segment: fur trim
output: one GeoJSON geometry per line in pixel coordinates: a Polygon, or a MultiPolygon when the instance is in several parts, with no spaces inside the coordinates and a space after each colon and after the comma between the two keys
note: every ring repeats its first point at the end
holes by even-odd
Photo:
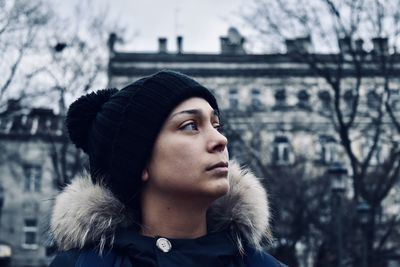
{"type": "Polygon", "coordinates": [[[93,184],[89,177],[82,177],[75,180],[68,186],[57,196],[53,210],[51,219],[50,230],[60,250],[68,250],[74,248],[83,248],[86,244],[97,243],[99,246],[101,252],[108,241],[113,242],[115,233],[117,226],[126,226],[133,223],[123,204],[105,187],[98,184],[93,184]]]}
{"type": "MultiPolygon", "coordinates": [[[[124,205],[106,188],[98,184],[93,184],[89,177],[76,179],[57,196],[51,219],[50,231],[60,250],[67,250],[73,248],[82,248],[86,245],[95,243],[99,245],[100,251],[102,251],[107,242],[113,243],[116,227],[132,225],[133,221],[124,205]]],[[[242,170],[236,162],[230,160],[229,169],[229,178],[230,188],[229,193],[213,203],[207,215],[209,232],[217,231],[229,225],[233,225],[239,248],[242,248],[242,237],[256,248],[261,248],[262,241],[271,239],[271,232],[269,228],[269,211],[267,195],[265,190],[257,177],[247,170],[242,170]]]]}
{"type": "Polygon", "coordinates": [[[269,221],[270,218],[269,205],[266,191],[257,177],[252,172],[247,169],[243,169],[234,161],[230,161],[229,166],[229,179],[230,189],[229,193],[215,201],[210,208],[208,214],[208,223],[210,231],[217,231],[224,228],[231,223],[239,248],[243,253],[243,246],[242,237],[257,249],[261,249],[264,242],[272,242],[272,236],[269,221]]]}

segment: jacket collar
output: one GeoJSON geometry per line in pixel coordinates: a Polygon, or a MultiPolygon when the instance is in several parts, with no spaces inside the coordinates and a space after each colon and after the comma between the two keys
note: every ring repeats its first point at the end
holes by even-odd
{"type": "MultiPolygon", "coordinates": [[[[82,248],[93,243],[98,244],[101,251],[106,245],[113,245],[118,228],[131,226],[133,222],[125,206],[106,188],[100,184],[93,184],[88,176],[74,179],[56,198],[51,218],[50,231],[60,250],[68,250],[74,248],[82,248]]],[[[215,232],[219,231],[231,225],[239,249],[243,250],[243,241],[257,248],[262,248],[263,242],[272,240],[269,222],[270,215],[267,194],[259,179],[248,170],[242,168],[234,161],[229,161],[229,178],[230,189],[228,193],[214,202],[207,213],[208,232],[215,232]]]]}
{"type": "Polygon", "coordinates": [[[139,235],[137,229],[129,228],[118,228],[112,250],[123,257],[122,261],[129,261],[132,266],[140,266],[144,263],[149,264],[145,266],[189,266],[193,267],[214,266],[239,266],[234,264],[240,255],[238,252],[238,248],[231,236],[228,229],[215,233],[211,233],[199,238],[191,239],[174,239],[168,238],[167,251],[162,250],[157,243],[161,240],[159,236],[155,237],[150,237],[139,235]],[[170,252],[174,253],[163,258],[164,252],[170,252]]]}

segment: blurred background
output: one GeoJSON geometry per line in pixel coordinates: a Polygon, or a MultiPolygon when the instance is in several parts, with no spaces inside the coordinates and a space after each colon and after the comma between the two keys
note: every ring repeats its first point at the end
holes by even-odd
{"type": "Polygon", "coordinates": [[[87,168],[88,162],[85,156],[70,143],[63,123],[68,106],[77,97],[93,90],[110,87],[120,88],[141,77],[163,69],[172,69],[188,74],[212,90],[220,104],[231,157],[254,170],[268,190],[272,211],[272,224],[275,242],[264,249],[291,267],[329,266],[400,267],[400,55],[397,50],[400,43],[400,0],[224,0],[122,1],[0,0],[0,266],[47,266],[57,249],[48,232],[51,208],[58,191],[87,168]]]}

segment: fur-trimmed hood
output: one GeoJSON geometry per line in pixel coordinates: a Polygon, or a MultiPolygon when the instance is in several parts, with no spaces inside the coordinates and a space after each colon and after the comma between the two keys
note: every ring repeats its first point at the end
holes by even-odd
{"type": "MultiPolygon", "coordinates": [[[[101,250],[108,242],[113,243],[116,228],[130,226],[133,222],[124,205],[106,188],[98,184],[92,184],[90,177],[82,177],[74,180],[57,196],[53,210],[51,220],[50,231],[60,250],[68,250],[72,248],[80,248],[93,243],[98,244],[101,250]]],[[[230,189],[228,193],[214,202],[207,213],[208,231],[214,232],[231,225],[235,233],[239,247],[242,248],[242,238],[256,248],[261,248],[263,242],[272,240],[269,222],[270,215],[267,194],[259,179],[249,171],[240,167],[234,160],[229,162],[229,178],[230,189]]]]}

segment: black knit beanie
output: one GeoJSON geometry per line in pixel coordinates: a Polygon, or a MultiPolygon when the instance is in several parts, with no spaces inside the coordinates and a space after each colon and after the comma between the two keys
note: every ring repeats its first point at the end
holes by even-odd
{"type": "Polygon", "coordinates": [[[150,158],[154,143],[165,121],[172,110],[183,101],[192,97],[200,97],[206,100],[212,108],[218,111],[218,106],[216,100],[209,90],[184,74],[172,71],[165,70],[143,78],[131,84],[120,90],[114,89],[101,90],[83,96],[71,104],[67,113],[66,123],[70,138],[77,147],[82,149],[89,157],[91,175],[93,182],[101,182],[111,190],[123,203],[132,208],[138,208],[139,204],[138,198],[141,190],[141,179],[142,173],[150,158]]]}

